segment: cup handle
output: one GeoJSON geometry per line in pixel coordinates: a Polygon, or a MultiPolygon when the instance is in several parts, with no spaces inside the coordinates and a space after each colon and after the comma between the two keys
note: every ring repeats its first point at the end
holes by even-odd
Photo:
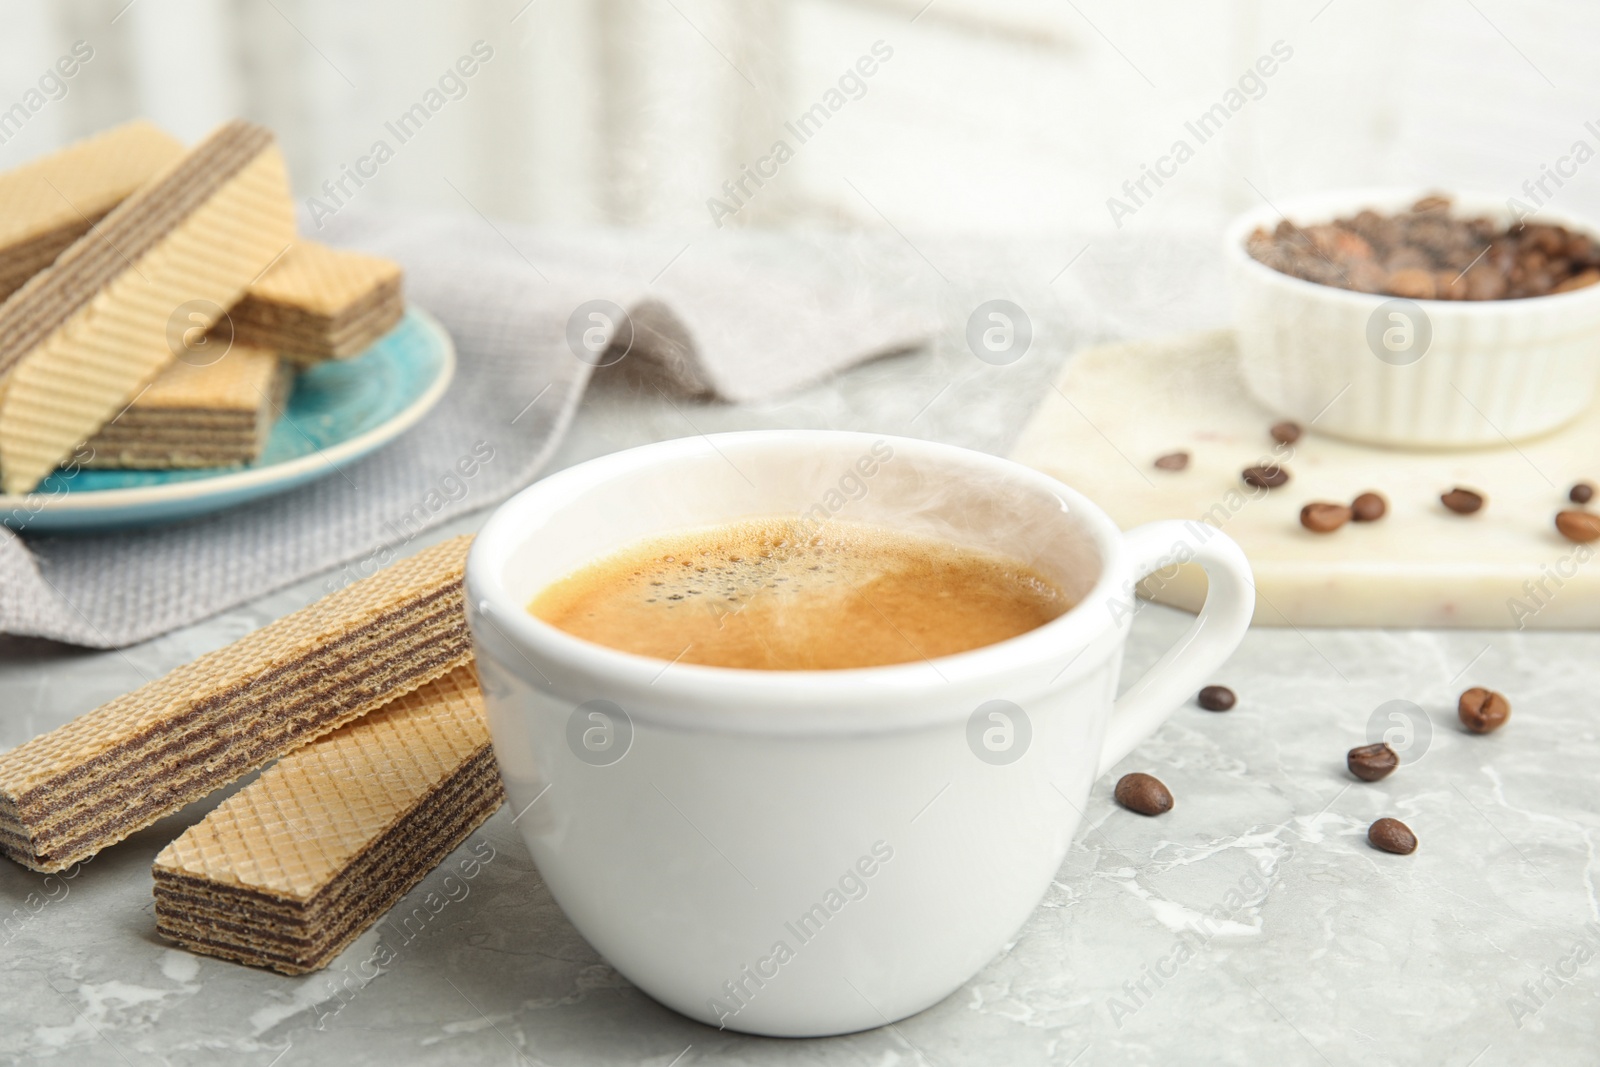
{"type": "Polygon", "coordinates": [[[1130,626],[1135,607],[1133,585],[1149,575],[1184,562],[1200,563],[1209,580],[1206,597],[1194,622],[1157,663],[1127,689],[1114,704],[1096,776],[1103,775],[1155,731],[1188,695],[1198,689],[1237,647],[1251,622],[1255,601],[1253,575],[1247,559],[1235,541],[1214,528],[1201,523],[1170,520],[1141,525],[1125,534],[1125,543],[1132,557],[1130,584],[1124,592],[1127,615],[1121,624],[1130,626]]]}

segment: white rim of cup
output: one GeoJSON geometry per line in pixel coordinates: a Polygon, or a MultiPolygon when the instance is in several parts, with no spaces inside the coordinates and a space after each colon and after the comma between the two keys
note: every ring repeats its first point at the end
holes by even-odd
{"type": "MultiPolygon", "coordinates": [[[[1369,310],[1397,297],[1386,294],[1369,294],[1314,282],[1280,272],[1252,258],[1246,250],[1246,238],[1258,227],[1270,228],[1284,217],[1302,226],[1313,225],[1364,210],[1395,211],[1439,190],[1394,187],[1375,187],[1301,195],[1262,205],[1234,217],[1224,232],[1224,255],[1235,267],[1250,272],[1253,279],[1334,302],[1343,302],[1369,310]]],[[[1600,299],[1600,283],[1578,290],[1528,298],[1474,301],[1420,299],[1413,302],[1426,308],[1430,315],[1493,316],[1546,314],[1553,308],[1565,309],[1584,302],[1600,299]]],[[[1449,193],[1455,212],[1471,215],[1486,215],[1504,222],[1511,218],[1503,200],[1487,193],[1449,193]]],[[[1600,226],[1583,218],[1541,208],[1532,213],[1526,221],[1567,227],[1600,242],[1600,226]]]]}
{"type": "Polygon", "coordinates": [[[715,727],[740,732],[814,733],[829,728],[869,733],[965,718],[973,709],[947,702],[940,711],[921,699],[934,687],[1021,699],[1013,673],[1032,667],[1062,664],[1050,687],[1060,686],[1099,666],[1099,658],[1081,654],[1120,622],[1108,609],[1128,562],[1122,534],[1106,514],[1083,495],[1051,477],[1010,460],[951,445],[890,435],[828,430],[759,430],[682,438],[640,446],[579,464],[534,483],[500,506],[477,536],[467,563],[466,594],[516,655],[531,647],[560,670],[595,680],[593,694],[618,702],[633,717],[680,728],[715,727]],[[867,445],[876,441],[989,473],[1057,497],[1066,513],[1089,534],[1101,558],[1101,572],[1089,592],[1060,617],[1006,641],[931,660],[875,667],[812,671],[770,671],[675,663],[620,651],[577,638],[532,616],[501,583],[498,573],[520,547],[538,534],[526,520],[527,512],[550,514],[598,483],[641,468],[688,457],[761,448],[800,448],[821,440],[867,445]],[[875,713],[863,719],[861,709],[868,704],[875,713]]]}

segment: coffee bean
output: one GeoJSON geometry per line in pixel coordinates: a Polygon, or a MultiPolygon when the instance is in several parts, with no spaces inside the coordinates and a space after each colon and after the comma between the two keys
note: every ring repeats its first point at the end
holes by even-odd
{"type": "Polygon", "coordinates": [[[1568,292],[1587,287],[1600,281],[1600,271],[1590,268],[1577,275],[1568,278],[1556,285],[1552,291],[1556,293],[1568,292]]]}
{"type": "Polygon", "coordinates": [[[1482,687],[1472,687],[1461,693],[1458,703],[1458,715],[1464,726],[1472,733],[1485,734],[1497,730],[1508,721],[1511,709],[1508,701],[1502,694],[1482,687]]]}
{"type": "Polygon", "coordinates": [[[1479,511],[1484,505],[1485,499],[1480,493],[1460,487],[1456,487],[1441,495],[1441,502],[1450,510],[1459,514],[1470,514],[1479,511]]]}
{"type": "Polygon", "coordinates": [[[1388,852],[1401,855],[1407,855],[1415,851],[1418,843],[1415,834],[1403,823],[1393,818],[1383,817],[1371,824],[1368,831],[1368,840],[1373,847],[1388,852]]]}
{"type": "Polygon", "coordinates": [[[1114,795],[1117,802],[1129,810],[1148,816],[1160,815],[1172,809],[1174,801],[1171,793],[1161,781],[1151,775],[1135,772],[1123,776],[1116,785],[1114,795]]]}
{"type": "Polygon", "coordinates": [[[1300,513],[1300,522],[1303,527],[1315,533],[1331,533],[1346,524],[1352,518],[1352,508],[1346,505],[1322,502],[1313,502],[1304,506],[1300,513]]]}
{"type": "Polygon", "coordinates": [[[1302,435],[1302,428],[1295,421],[1285,420],[1272,425],[1269,432],[1272,438],[1280,444],[1294,444],[1302,435]]]}
{"type": "Polygon", "coordinates": [[[1560,533],[1569,540],[1580,543],[1586,543],[1600,540],[1600,514],[1592,512],[1573,510],[1565,510],[1556,515],[1555,524],[1560,533]]]}
{"type": "Polygon", "coordinates": [[[1206,710],[1216,712],[1228,711],[1234,707],[1237,699],[1235,693],[1229,688],[1219,685],[1208,685],[1200,690],[1197,698],[1199,706],[1206,710]]]}
{"type": "Polygon", "coordinates": [[[1275,465],[1248,467],[1240,474],[1245,484],[1258,488],[1275,488],[1287,483],[1290,479],[1289,472],[1285,469],[1275,465]]]}
{"type": "Polygon", "coordinates": [[[1451,269],[1435,272],[1435,288],[1437,299],[1446,300],[1465,300],[1469,298],[1470,286],[1463,275],[1451,269]]]}
{"type": "Polygon", "coordinates": [[[1385,259],[1384,266],[1390,275],[1404,271],[1419,271],[1431,275],[1431,258],[1426,252],[1415,248],[1404,247],[1396,250],[1385,259]]]}
{"type": "Polygon", "coordinates": [[[1434,299],[1437,294],[1435,276],[1431,272],[1420,269],[1398,270],[1389,276],[1389,290],[1393,295],[1410,299],[1434,299]]]}
{"type": "Polygon", "coordinates": [[[1382,495],[1370,491],[1359,494],[1351,504],[1352,520],[1356,522],[1371,522],[1376,521],[1384,516],[1387,510],[1387,501],[1382,495]]]}
{"type": "Polygon", "coordinates": [[[1385,743],[1380,742],[1351,749],[1347,755],[1347,766],[1351,773],[1361,780],[1369,782],[1377,781],[1391,774],[1399,766],[1399,758],[1396,752],[1385,743]]]}
{"type": "Polygon", "coordinates": [[[1587,504],[1593,499],[1595,490],[1593,485],[1587,482],[1578,482],[1571,487],[1568,496],[1571,502],[1582,505],[1587,504]]]}
{"type": "Polygon", "coordinates": [[[1153,463],[1156,468],[1169,471],[1181,471],[1187,468],[1191,457],[1187,451],[1178,451],[1158,457],[1153,463]]]}
{"type": "Polygon", "coordinates": [[[1466,279],[1468,294],[1467,298],[1471,300],[1497,300],[1505,297],[1509,288],[1506,276],[1494,267],[1482,264],[1477,264],[1467,270],[1466,279]]]}

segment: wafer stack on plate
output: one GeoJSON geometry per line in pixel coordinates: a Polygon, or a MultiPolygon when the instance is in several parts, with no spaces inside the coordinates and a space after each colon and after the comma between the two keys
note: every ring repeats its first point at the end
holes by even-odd
{"type": "Polygon", "coordinates": [[[284,394],[276,371],[268,383],[258,358],[201,375],[174,365],[174,358],[197,364],[196,343],[267,350],[291,370],[357,355],[394,327],[405,314],[401,269],[388,260],[295,240],[285,170],[269,131],[245,122],[229,122],[190,151],[148,122],[127,123],[0,176],[0,437],[0,486],[6,493],[28,493],[58,465],[157,469],[238,466],[258,458],[284,394]]]}
{"type": "Polygon", "coordinates": [[[470,537],[461,537],[435,546],[326,597],[0,756],[0,853],[41,872],[62,870],[274,759],[468,662],[471,654],[462,601],[462,576],[470,537]]]}
{"type": "Polygon", "coordinates": [[[157,931],[191,950],[295,975],[323,967],[390,908],[500,806],[503,796],[474,669],[467,665],[284,757],[163,850],[154,863],[157,931]]]}
{"type": "Polygon", "coordinates": [[[173,361],[189,329],[208,329],[293,242],[293,213],[283,161],[269,130],[239,120],[227,124],[127,198],[0,306],[0,485],[9,493],[26,493],[121,410],[173,361]]]}
{"type": "Polygon", "coordinates": [[[30,278],[51,265],[55,258],[128,196],[179,159],[185,152],[180,142],[148,122],[136,121],[105,131],[0,176],[0,300],[4,300],[30,278]]]}
{"type": "Polygon", "coordinates": [[[236,344],[214,363],[200,366],[181,361],[172,364],[131,404],[91,439],[80,465],[93,469],[133,468],[156,469],[236,466],[257,460],[286,401],[293,375],[273,351],[236,344]]]}
{"type": "Polygon", "coordinates": [[[400,267],[388,260],[301,240],[249,289],[244,298],[228,312],[235,338],[243,342],[279,351],[287,362],[301,367],[358,354],[395,326],[404,314],[400,267]]]}

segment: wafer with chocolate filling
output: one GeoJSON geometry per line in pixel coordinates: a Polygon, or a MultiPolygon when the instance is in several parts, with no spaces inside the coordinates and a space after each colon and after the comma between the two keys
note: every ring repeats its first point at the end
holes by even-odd
{"type": "Polygon", "coordinates": [[[237,120],[223,126],[167,170],[127,198],[0,307],[0,483],[8,493],[26,493],[124,407],[173,360],[181,338],[211,326],[293,241],[293,213],[283,161],[269,130],[237,120]]]}
{"type": "Polygon", "coordinates": [[[38,871],[56,871],[78,862],[279,756],[468,662],[471,655],[462,599],[462,576],[470,537],[460,537],[432,547],[326,597],[0,756],[0,852],[38,871]]]}
{"type": "Polygon", "coordinates": [[[0,175],[0,301],[46,267],[112,209],[184,154],[183,144],[147,121],[134,121],[103,132],[0,175]]]}
{"type": "Polygon", "coordinates": [[[228,312],[236,339],[278,350],[286,361],[298,367],[359,354],[400,321],[404,311],[401,268],[391,261],[355,252],[337,250],[312,242],[300,241],[248,290],[244,298],[228,312]]]}
{"type": "Polygon", "coordinates": [[[158,855],[153,868],[156,924],[160,934],[194,951],[295,975],[322,968],[394,905],[501,805],[503,795],[474,669],[469,664],[288,755],[185,832],[158,855]]]}
{"type": "Polygon", "coordinates": [[[273,351],[236,344],[217,362],[201,366],[179,361],[167,368],[138,398],[90,440],[81,466],[93,469],[165,469],[233,466],[250,463],[259,458],[287,398],[294,376],[273,351]]]}

